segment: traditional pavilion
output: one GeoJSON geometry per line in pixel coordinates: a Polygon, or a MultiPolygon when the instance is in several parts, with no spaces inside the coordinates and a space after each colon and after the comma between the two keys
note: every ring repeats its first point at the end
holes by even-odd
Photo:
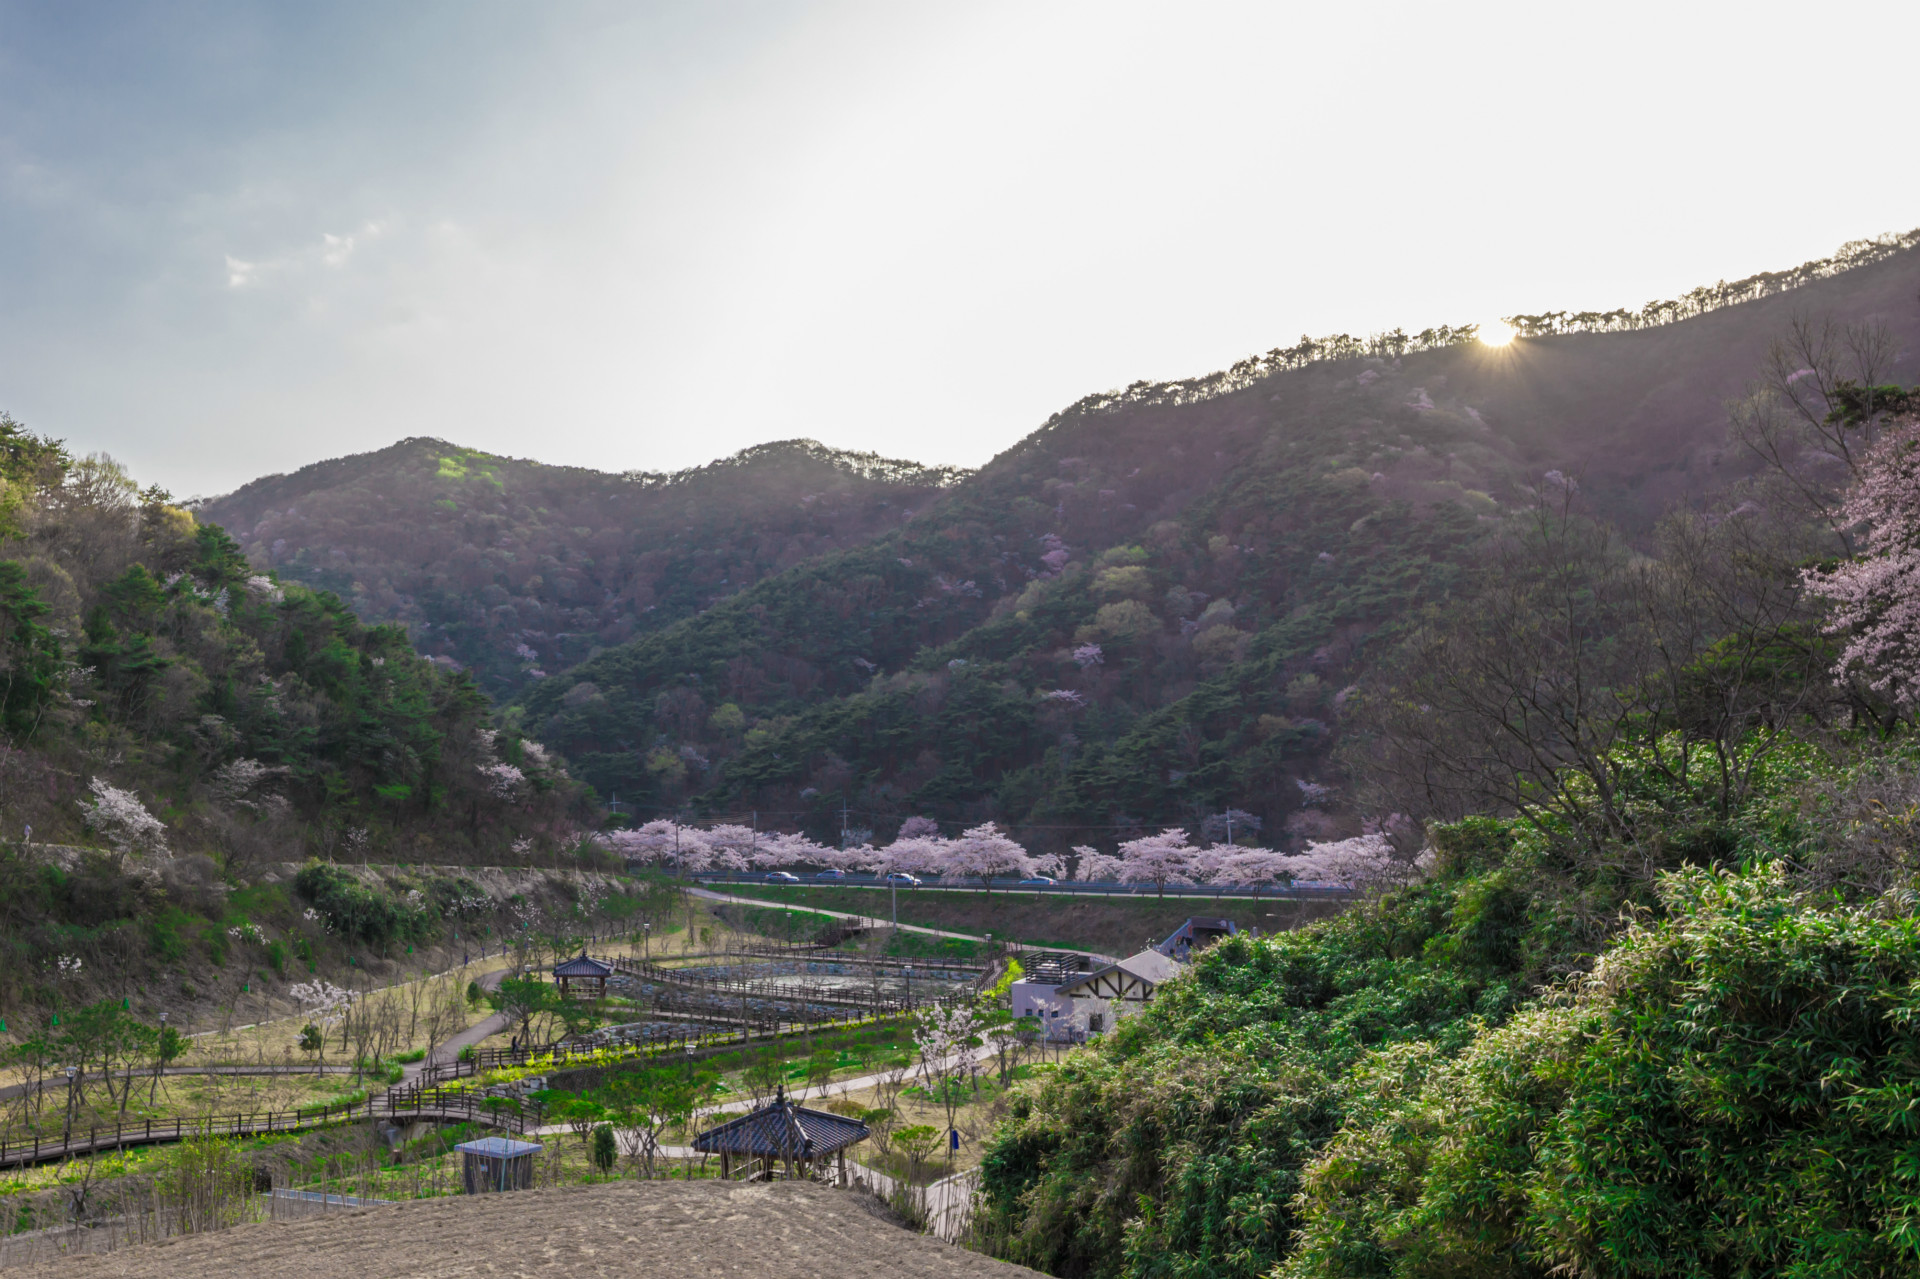
{"type": "Polygon", "coordinates": [[[592,958],[583,950],[580,955],[556,965],[552,971],[563,998],[575,998],[572,982],[593,983],[592,995],[596,998],[604,997],[608,980],[615,970],[609,965],[592,958]]]}
{"type": "Polygon", "coordinates": [[[693,1145],[698,1152],[720,1155],[722,1179],[732,1178],[736,1169],[744,1170],[750,1178],[756,1175],[753,1166],[757,1161],[761,1173],[771,1174],[776,1166],[784,1168],[786,1177],[805,1176],[828,1160],[837,1161],[837,1180],[842,1187],[848,1183],[844,1150],[871,1135],[868,1126],[861,1121],[833,1113],[802,1107],[785,1097],[783,1088],[777,1088],[774,1100],[766,1106],[699,1134],[693,1145]]]}

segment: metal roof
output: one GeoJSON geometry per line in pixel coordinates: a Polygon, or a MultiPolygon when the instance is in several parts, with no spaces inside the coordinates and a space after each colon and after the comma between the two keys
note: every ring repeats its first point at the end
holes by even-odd
{"type": "Polygon", "coordinates": [[[693,1148],[703,1153],[745,1154],[750,1156],[813,1159],[829,1155],[868,1137],[871,1131],[863,1122],[833,1113],[797,1106],[779,1091],[773,1103],[697,1135],[693,1148]]]}
{"type": "Polygon", "coordinates": [[[533,1154],[543,1149],[542,1144],[522,1142],[500,1137],[490,1137],[456,1145],[455,1150],[463,1153],[502,1158],[533,1154]]]}
{"type": "Polygon", "coordinates": [[[1155,987],[1181,972],[1180,964],[1149,948],[1059,987],[1057,993],[1068,994],[1091,985],[1097,979],[1117,970],[1126,972],[1147,984],[1150,988],[1155,987]]]}
{"type": "Polygon", "coordinates": [[[583,951],[579,956],[556,965],[552,973],[557,977],[609,977],[615,972],[611,966],[592,958],[583,951]]]}

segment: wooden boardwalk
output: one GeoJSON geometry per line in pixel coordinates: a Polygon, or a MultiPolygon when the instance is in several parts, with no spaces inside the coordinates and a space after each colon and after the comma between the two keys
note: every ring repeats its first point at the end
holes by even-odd
{"type": "Polygon", "coordinates": [[[518,1133],[540,1126],[540,1108],[436,1088],[396,1090],[349,1105],[165,1120],[142,1120],[45,1137],[0,1142],[0,1168],[28,1166],[88,1154],[210,1137],[235,1137],[297,1132],[352,1122],[431,1120],[445,1122],[476,1122],[518,1133]]]}

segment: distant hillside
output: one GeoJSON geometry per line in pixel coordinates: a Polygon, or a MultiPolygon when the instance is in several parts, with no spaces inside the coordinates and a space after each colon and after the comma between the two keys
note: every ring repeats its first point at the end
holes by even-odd
{"type": "Polygon", "coordinates": [[[1082,401],[876,541],[804,562],[683,621],[620,645],[527,691],[510,715],[569,756],[588,779],[647,810],[759,811],[834,834],[845,803],[853,824],[882,832],[911,812],[958,822],[997,817],[1039,844],[1096,838],[1238,806],[1261,816],[1272,842],[1334,832],[1344,825],[1331,758],[1343,691],[1364,674],[1370,647],[1424,601],[1442,596],[1483,531],[1551,469],[1576,477],[1593,512],[1640,532],[1678,501],[1720,489],[1749,468],[1727,441],[1725,401],[1742,393],[1795,313],[1885,323],[1899,351],[1885,377],[1912,382],[1920,372],[1920,251],[1895,248],[1865,265],[1668,325],[1528,338],[1500,350],[1470,343],[1265,372],[1252,360],[1227,377],[1135,389],[1082,401]]]}
{"type": "Polygon", "coordinates": [[[544,672],[560,671],[594,652],[682,619],[764,578],[822,553],[857,545],[892,528],[965,472],[836,451],[807,440],[766,444],[699,468],[672,474],[615,474],[489,455],[431,439],[409,439],[377,452],[335,459],[260,480],[201,505],[200,517],[232,529],[256,566],[342,595],[365,621],[405,623],[421,652],[460,663],[495,697],[508,695],[544,672]]]}

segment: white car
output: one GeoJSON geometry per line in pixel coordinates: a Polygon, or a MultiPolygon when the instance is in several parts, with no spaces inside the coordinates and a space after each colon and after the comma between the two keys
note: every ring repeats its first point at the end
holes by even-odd
{"type": "Polygon", "coordinates": [[[767,874],[765,882],[781,884],[797,884],[801,882],[798,876],[786,871],[774,871],[767,874]]]}
{"type": "Polygon", "coordinates": [[[917,877],[911,874],[903,872],[892,872],[885,877],[885,883],[912,887],[919,886],[922,881],[917,877]]]}

